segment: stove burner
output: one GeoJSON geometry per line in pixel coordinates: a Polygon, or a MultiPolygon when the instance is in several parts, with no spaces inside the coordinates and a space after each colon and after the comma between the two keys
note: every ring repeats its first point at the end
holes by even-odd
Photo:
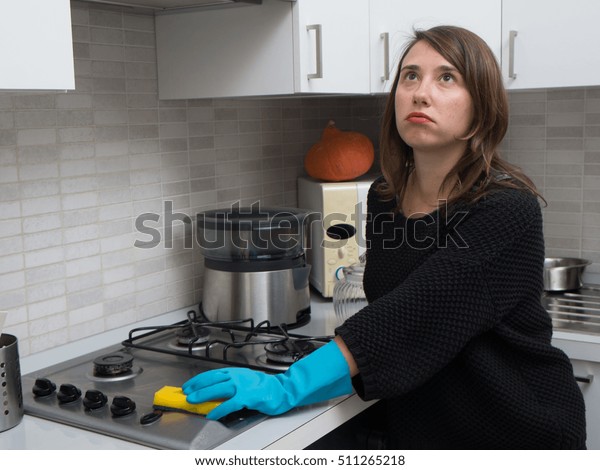
{"type": "Polygon", "coordinates": [[[284,372],[288,369],[291,364],[277,363],[267,358],[267,354],[261,354],[256,357],[256,361],[259,366],[266,368],[273,371],[284,372]]]}
{"type": "Polygon", "coordinates": [[[267,360],[279,364],[291,364],[314,351],[316,348],[313,342],[306,340],[295,340],[289,339],[284,341],[275,343],[269,343],[264,346],[266,353],[267,360]]]}
{"type": "Polygon", "coordinates": [[[114,377],[131,372],[133,363],[133,355],[124,352],[118,351],[102,356],[98,357],[93,361],[94,365],[94,376],[101,377],[114,377]]]}
{"type": "Polygon", "coordinates": [[[188,324],[176,330],[175,334],[178,345],[179,344],[186,347],[193,341],[194,344],[203,344],[208,342],[210,335],[210,331],[208,328],[204,327],[190,325],[188,324]]]}

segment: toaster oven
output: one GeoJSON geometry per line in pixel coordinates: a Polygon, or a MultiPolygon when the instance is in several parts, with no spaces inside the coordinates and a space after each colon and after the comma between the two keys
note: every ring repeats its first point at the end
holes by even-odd
{"type": "Polygon", "coordinates": [[[356,180],[347,182],[324,182],[306,176],[298,177],[298,206],[311,212],[306,251],[307,262],[311,265],[310,284],[320,292],[323,297],[332,297],[334,285],[339,278],[343,267],[356,263],[366,248],[365,236],[366,204],[368,191],[375,178],[374,176],[364,176],[356,180]]]}

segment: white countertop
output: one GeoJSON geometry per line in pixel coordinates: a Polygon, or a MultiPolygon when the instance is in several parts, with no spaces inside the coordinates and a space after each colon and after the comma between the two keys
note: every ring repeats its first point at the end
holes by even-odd
{"type": "MultiPolygon", "coordinates": [[[[278,417],[269,418],[220,446],[219,449],[239,450],[244,449],[301,449],[323,436],[374,403],[363,401],[355,395],[345,397],[294,410],[278,417]]],[[[26,414],[20,424],[0,434],[0,450],[23,450],[28,449],[51,450],[91,450],[95,449],[132,450],[149,448],[134,443],[31,416],[26,414]]],[[[122,341],[133,326],[127,326],[20,359],[22,373],[26,374],[54,364],[122,341]]],[[[311,322],[293,332],[313,336],[332,335],[335,325],[332,302],[314,294],[311,306],[311,322]]],[[[135,325],[140,326],[167,324],[186,319],[186,312],[190,309],[186,308],[153,318],[135,325]]]]}

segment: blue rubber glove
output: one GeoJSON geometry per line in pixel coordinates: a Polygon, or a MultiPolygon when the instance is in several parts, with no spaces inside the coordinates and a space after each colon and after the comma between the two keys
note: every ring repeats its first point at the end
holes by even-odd
{"type": "Polygon", "coordinates": [[[206,418],[215,420],[244,408],[256,410],[269,415],[278,415],[296,407],[326,400],[351,393],[352,389],[349,366],[336,343],[332,341],[290,366],[286,372],[274,375],[245,368],[226,368],[213,370],[199,374],[183,384],[182,388],[188,402],[194,404],[215,400],[224,399],[223,403],[210,411],[206,418]]]}

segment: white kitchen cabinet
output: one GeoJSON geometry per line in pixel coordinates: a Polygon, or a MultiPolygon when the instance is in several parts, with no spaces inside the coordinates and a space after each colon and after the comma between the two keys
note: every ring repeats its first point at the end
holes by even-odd
{"type": "Polygon", "coordinates": [[[501,26],[502,0],[491,0],[484,2],[477,0],[457,0],[453,2],[442,0],[423,0],[419,2],[410,2],[394,0],[370,0],[370,46],[371,68],[371,92],[376,93],[389,91],[393,82],[394,76],[403,48],[414,29],[426,29],[435,25],[446,24],[464,27],[476,33],[485,40],[500,62],[501,52],[501,26]]]}
{"type": "Polygon", "coordinates": [[[157,15],[156,24],[159,90],[160,99],[282,95],[302,93],[369,93],[368,0],[300,0],[293,2],[278,0],[264,0],[261,5],[251,5],[238,8],[176,12],[157,15]]]}
{"type": "Polygon", "coordinates": [[[508,89],[519,89],[585,86],[600,85],[600,56],[595,52],[595,47],[600,41],[600,31],[597,24],[600,17],[600,3],[596,0],[576,0],[569,2],[548,2],[541,0],[503,0],[503,41],[503,72],[508,89]]]}
{"type": "Polygon", "coordinates": [[[369,48],[368,43],[369,39],[369,0],[298,0],[293,4],[294,20],[294,28],[295,58],[298,72],[296,76],[296,91],[303,93],[369,93],[369,48]],[[315,74],[317,66],[315,62],[320,47],[322,51],[322,79],[310,79],[308,75],[315,74]],[[306,31],[309,27],[314,28],[320,25],[322,30],[321,46],[316,39],[317,34],[313,34],[314,29],[306,31]]]}
{"type": "Polygon", "coordinates": [[[600,450],[600,339],[595,335],[588,335],[566,332],[554,331],[553,344],[564,351],[570,359],[573,366],[574,374],[577,379],[585,400],[587,431],[587,449],[600,450]]]}
{"type": "Polygon", "coordinates": [[[9,90],[69,90],[75,88],[70,6],[70,0],[25,0],[11,1],[5,0],[0,3],[2,10],[0,17],[0,89],[9,90]]]}
{"type": "Polygon", "coordinates": [[[574,372],[580,386],[586,405],[587,445],[588,449],[600,449],[600,363],[596,362],[580,360],[571,360],[574,370],[574,372]]]}

